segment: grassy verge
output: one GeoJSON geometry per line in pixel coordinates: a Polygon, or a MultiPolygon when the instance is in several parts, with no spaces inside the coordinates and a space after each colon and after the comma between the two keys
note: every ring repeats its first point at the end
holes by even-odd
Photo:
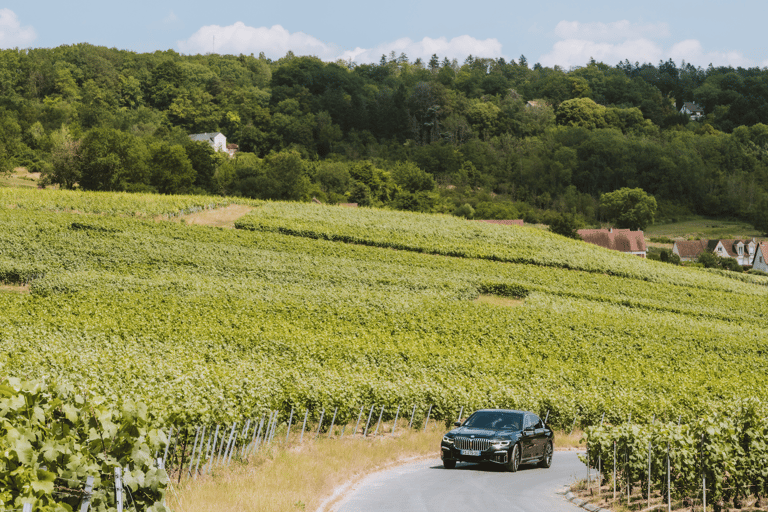
{"type": "MultiPolygon", "coordinates": [[[[306,440],[301,444],[295,439],[287,445],[277,444],[252,456],[247,462],[234,463],[229,467],[215,469],[214,474],[192,481],[186,480],[174,485],[168,496],[168,505],[174,512],[223,511],[254,511],[317,510],[322,503],[328,503],[335,490],[347,483],[361,478],[368,474],[397,464],[424,457],[439,457],[439,441],[444,432],[443,428],[431,428],[426,432],[405,430],[393,437],[359,438],[306,440]]],[[[573,449],[579,447],[580,431],[569,435],[559,431],[556,435],[556,449],[573,449]]]]}
{"type": "Polygon", "coordinates": [[[426,432],[405,432],[394,437],[361,438],[334,440],[322,439],[315,441],[292,444],[287,447],[276,445],[251,457],[247,464],[236,464],[217,470],[213,476],[194,481],[183,481],[168,494],[168,506],[176,512],[219,511],[261,511],[316,510],[325,498],[329,497],[338,486],[394,464],[423,456],[438,456],[439,442],[443,432],[437,429],[426,432]]]}

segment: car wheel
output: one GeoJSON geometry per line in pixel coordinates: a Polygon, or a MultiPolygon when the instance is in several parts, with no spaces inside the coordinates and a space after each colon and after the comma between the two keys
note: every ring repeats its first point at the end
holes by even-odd
{"type": "Polygon", "coordinates": [[[452,460],[444,459],[443,461],[443,465],[445,469],[454,469],[456,466],[456,460],[452,460]]]}
{"type": "Polygon", "coordinates": [[[520,464],[521,456],[519,444],[515,444],[511,452],[507,465],[507,469],[511,472],[516,472],[518,469],[520,464]]]}
{"type": "Polygon", "coordinates": [[[547,468],[551,467],[553,454],[553,448],[552,443],[547,443],[545,450],[545,454],[543,458],[539,461],[538,465],[543,468],[547,468]]]}

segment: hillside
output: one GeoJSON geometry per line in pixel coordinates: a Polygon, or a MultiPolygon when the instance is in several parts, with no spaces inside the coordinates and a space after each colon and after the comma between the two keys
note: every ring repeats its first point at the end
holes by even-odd
{"type": "Polygon", "coordinates": [[[529,65],[524,57],[513,60],[468,57],[463,63],[435,55],[427,62],[392,53],[376,63],[324,62],[316,57],[288,54],[277,60],[251,55],[181,55],[172,51],[139,53],[84,44],[50,48],[0,50],[0,175],[18,166],[42,175],[41,182],[91,190],[231,195],[274,200],[319,200],[433,213],[474,212],[475,218],[524,219],[548,224],[566,214],[590,225],[609,220],[598,208],[601,195],[624,187],[640,187],[659,201],[658,219],[671,220],[697,214],[740,219],[768,233],[768,70],[709,66],[705,69],[682,63],[643,64],[590,62],[570,70],[529,65]],[[237,147],[236,159],[217,154],[205,142],[193,142],[189,135],[222,132],[237,147]],[[703,107],[705,117],[695,120],[679,112],[686,101],[703,107]]]}
{"type": "Polygon", "coordinates": [[[141,397],[164,422],[208,422],[236,419],[273,407],[286,413],[292,408],[339,407],[342,422],[365,402],[386,405],[391,416],[398,404],[434,404],[437,417],[451,416],[459,407],[508,406],[546,412],[557,426],[595,422],[604,411],[609,419],[692,416],[711,403],[738,397],[766,398],[768,390],[762,378],[768,368],[766,316],[767,278],[676,267],[616,253],[533,229],[476,223],[449,216],[292,203],[247,201],[197,196],[164,196],[0,188],[0,275],[7,285],[0,290],[1,373],[17,377],[54,379],[104,394],[110,400],[141,397]],[[231,229],[167,221],[171,218],[240,201],[254,208],[231,229]],[[520,301],[477,300],[486,295],[517,297],[520,301]]]}

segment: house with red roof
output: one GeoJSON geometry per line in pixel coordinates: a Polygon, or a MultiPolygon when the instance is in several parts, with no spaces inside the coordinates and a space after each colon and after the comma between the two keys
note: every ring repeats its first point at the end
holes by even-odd
{"type": "Polygon", "coordinates": [[[628,229],[614,229],[583,229],[576,231],[583,241],[608,249],[635,255],[646,258],[647,252],[643,231],[632,231],[628,229]]]}
{"type": "Polygon", "coordinates": [[[763,242],[757,245],[755,255],[753,259],[753,269],[758,270],[765,272],[768,272],[768,242],[763,242]]]}
{"type": "Polygon", "coordinates": [[[699,240],[681,240],[674,243],[672,252],[680,257],[681,261],[696,261],[701,254],[705,252],[710,252],[722,258],[731,258],[736,260],[740,266],[744,266],[751,265],[753,261],[758,244],[755,239],[750,240],[728,239],[710,240],[703,239],[699,240]]]}

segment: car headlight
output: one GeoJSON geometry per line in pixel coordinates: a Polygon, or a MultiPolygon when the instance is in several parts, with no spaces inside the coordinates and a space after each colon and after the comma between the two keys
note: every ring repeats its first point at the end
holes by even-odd
{"type": "Polygon", "coordinates": [[[492,443],[494,448],[498,449],[507,447],[509,446],[511,441],[509,440],[494,440],[492,443]]]}
{"type": "Polygon", "coordinates": [[[449,436],[444,436],[442,440],[445,443],[449,444],[453,444],[454,442],[453,438],[447,437],[449,436]]]}

